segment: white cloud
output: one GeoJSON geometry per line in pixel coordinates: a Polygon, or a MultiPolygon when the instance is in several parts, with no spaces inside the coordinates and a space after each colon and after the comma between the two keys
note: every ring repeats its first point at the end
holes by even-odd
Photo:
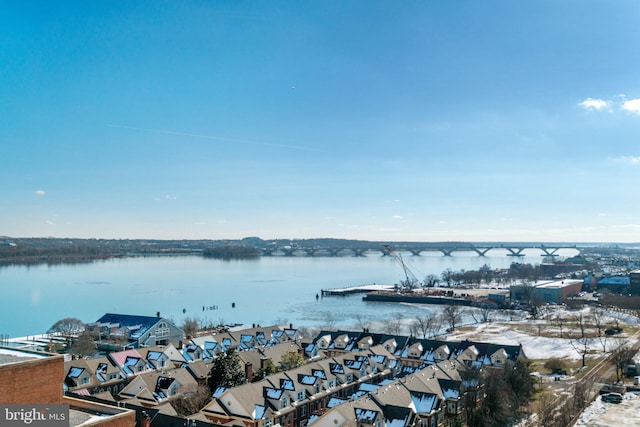
{"type": "Polygon", "coordinates": [[[37,190],[33,193],[36,195],[40,196],[44,196],[46,193],[45,191],[40,189],[41,190],[37,190]]]}
{"type": "Polygon", "coordinates": [[[609,105],[607,101],[600,99],[586,98],[586,99],[578,104],[581,107],[587,110],[594,110],[598,111],[606,109],[609,105]]]}
{"type": "Polygon", "coordinates": [[[636,165],[640,165],[640,156],[619,156],[621,157],[613,158],[613,161],[620,163],[628,164],[636,166],[636,165]]]}
{"type": "Polygon", "coordinates": [[[637,99],[632,99],[624,101],[622,105],[622,109],[629,112],[640,115],[640,98],[635,98],[637,99]]]}
{"type": "Polygon", "coordinates": [[[55,223],[53,221],[47,220],[46,219],[45,224],[51,226],[55,226],[55,223]]]}
{"type": "Polygon", "coordinates": [[[393,219],[402,220],[403,218],[403,216],[399,215],[393,215],[392,217],[393,219]]]}

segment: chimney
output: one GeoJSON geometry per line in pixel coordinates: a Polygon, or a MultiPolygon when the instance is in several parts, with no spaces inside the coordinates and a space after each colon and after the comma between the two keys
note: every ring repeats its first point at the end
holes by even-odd
{"type": "Polygon", "coordinates": [[[151,419],[148,413],[145,412],[147,411],[142,411],[141,415],[140,424],[141,427],[150,427],[151,423],[151,419]]]}
{"type": "Polygon", "coordinates": [[[252,363],[248,362],[245,365],[245,375],[247,382],[252,382],[253,376],[253,370],[252,363]]]}

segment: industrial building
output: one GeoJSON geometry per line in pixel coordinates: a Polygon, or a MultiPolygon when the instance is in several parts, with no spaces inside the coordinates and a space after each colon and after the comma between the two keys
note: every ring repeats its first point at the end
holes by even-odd
{"type": "Polygon", "coordinates": [[[549,303],[560,303],[569,297],[577,294],[581,291],[583,284],[582,280],[565,279],[554,281],[542,281],[530,285],[524,284],[514,285],[510,287],[510,296],[512,302],[519,301],[527,302],[538,301],[549,303]]]}

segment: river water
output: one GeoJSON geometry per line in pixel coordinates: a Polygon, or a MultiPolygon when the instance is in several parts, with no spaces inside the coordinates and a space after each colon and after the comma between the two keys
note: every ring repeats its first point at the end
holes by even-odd
{"type": "MultiPolygon", "coordinates": [[[[0,287],[2,294],[0,316],[0,334],[11,337],[26,336],[46,332],[58,319],[74,317],[88,323],[98,320],[105,312],[155,316],[157,312],[181,326],[185,317],[195,317],[203,324],[236,323],[268,325],[281,322],[292,323],[294,327],[330,325],[352,327],[362,321],[381,322],[401,314],[406,318],[413,318],[430,310],[440,310],[438,306],[364,302],[361,295],[315,298],[320,290],[373,283],[394,284],[405,277],[401,267],[393,258],[374,254],[364,257],[263,257],[253,260],[225,261],[194,256],[164,257],[143,257],[105,260],[84,264],[67,264],[0,267],[0,287]]],[[[493,268],[507,268],[512,262],[541,263],[540,251],[532,249],[519,258],[508,257],[506,252],[493,250],[483,258],[474,252],[445,257],[437,253],[419,256],[404,255],[405,262],[419,279],[431,274],[439,275],[446,270],[472,270],[487,264],[493,268]]],[[[572,256],[576,251],[568,250],[560,256],[572,256]]]]}

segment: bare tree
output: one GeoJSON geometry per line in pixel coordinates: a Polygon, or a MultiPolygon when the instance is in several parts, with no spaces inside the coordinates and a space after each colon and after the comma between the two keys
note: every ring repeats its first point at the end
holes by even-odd
{"type": "Polygon", "coordinates": [[[553,323],[559,328],[560,332],[560,338],[563,338],[563,330],[564,320],[560,314],[556,314],[556,315],[553,319],[553,323]]]}
{"type": "Polygon", "coordinates": [[[608,341],[608,337],[606,334],[598,336],[598,339],[602,347],[602,349],[603,353],[607,353],[606,352],[608,341]]]}
{"type": "Polygon", "coordinates": [[[419,332],[423,339],[434,336],[437,333],[441,326],[440,318],[436,314],[432,313],[425,316],[417,317],[412,323],[413,328],[417,337],[419,332]]]}
{"type": "Polygon", "coordinates": [[[636,352],[629,343],[627,339],[618,339],[616,344],[611,351],[611,359],[614,363],[616,368],[616,379],[619,380],[623,376],[625,367],[632,359],[636,352]]]}
{"type": "Polygon", "coordinates": [[[586,367],[586,356],[589,351],[589,339],[584,336],[578,339],[570,341],[571,345],[577,353],[581,355],[582,361],[582,367],[586,367]]]}
{"type": "Polygon", "coordinates": [[[96,351],[96,344],[94,340],[89,331],[85,329],[78,337],[73,339],[73,343],[71,345],[69,349],[70,353],[82,356],[89,356],[93,355],[96,351]]]}
{"type": "Polygon", "coordinates": [[[200,329],[200,327],[199,322],[197,318],[186,317],[183,322],[182,327],[185,337],[193,337],[200,329]]]}
{"type": "Polygon", "coordinates": [[[387,320],[386,324],[384,328],[385,332],[392,335],[400,335],[403,327],[403,321],[404,317],[401,312],[397,312],[391,319],[387,320]]]}
{"type": "Polygon", "coordinates": [[[426,286],[431,287],[437,286],[438,282],[440,281],[440,278],[436,275],[432,274],[428,274],[430,275],[427,275],[425,280],[426,286]]]}
{"type": "Polygon", "coordinates": [[[604,311],[602,308],[598,307],[594,307],[591,312],[591,315],[598,332],[598,337],[602,337],[602,331],[604,324],[604,311]]]}
{"type": "Polygon", "coordinates": [[[363,331],[368,331],[371,325],[371,320],[368,318],[359,313],[358,312],[355,316],[356,323],[355,324],[356,328],[357,328],[363,331]]]}
{"type": "MultiPolygon", "coordinates": [[[[488,304],[484,304],[479,307],[477,311],[480,317],[481,323],[485,323],[489,322],[492,309],[490,305],[488,304]]],[[[474,319],[475,321],[475,316],[474,319]]]]}
{"type": "Polygon", "coordinates": [[[539,316],[538,310],[542,302],[537,296],[536,290],[536,286],[532,282],[528,280],[523,280],[522,287],[522,299],[529,308],[530,313],[535,317],[539,316]]]}
{"type": "Polygon", "coordinates": [[[330,330],[334,330],[337,323],[337,319],[333,313],[333,312],[329,311],[325,311],[322,313],[324,317],[324,325],[323,329],[330,330]]]}
{"type": "Polygon", "coordinates": [[[586,320],[584,315],[582,311],[579,311],[579,312],[574,318],[576,325],[580,331],[581,335],[581,339],[585,337],[586,320]]]}
{"type": "Polygon", "coordinates": [[[73,338],[79,336],[85,329],[85,324],[80,320],[76,318],[64,318],[57,321],[49,328],[48,333],[54,335],[58,335],[64,338],[68,347],[72,344],[73,338]]]}
{"type": "Polygon", "coordinates": [[[445,306],[442,313],[442,317],[444,321],[449,327],[448,332],[454,332],[456,325],[460,322],[462,315],[462,311],[459,305],[450,304],[450,305],[445,306]]]}

